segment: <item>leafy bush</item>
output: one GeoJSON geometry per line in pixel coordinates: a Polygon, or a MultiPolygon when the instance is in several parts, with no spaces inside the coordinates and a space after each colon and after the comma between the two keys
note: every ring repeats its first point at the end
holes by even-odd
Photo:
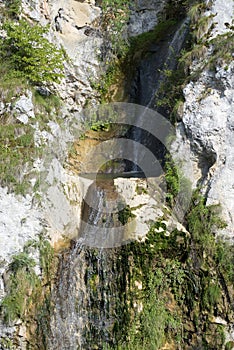
{"type": "Polygon", "coordinates": [[[6,0],[6,5],[5,3],[7,15],[12,18],[14,18],[18,16],[21,11],[22,1],[20,0],[6,0]]]}
{"type": "Polygon", "coordinates": [[[17,77],[26,79],[33,84],[42,84],[48,82],[59,82],[63,76],[62,72],[63,68],[63,54],[62,50],[58,50],[55,45],[49,42],[45,37],[45,35],[48,31],[48,27],[43,27],[39,24],[31,25],[25,20],[20,20],[19,22],[15,23],[11,21],[6,22],[2,27],[6,32],[6,38],[0,40],[0,57],[2,61],[6,61],[9,65],[9,69],[6,76],[9,79],[17,77]]]}
{"type": "Polygon", "coordinates": [[[128,220],[134,218],[135,216],[136,215],[132,213],[131,209],[128,204],[126,207],[118,212],[118,219],[121,223],[123,225],[127,224],[128,220]]]}
{"type": "Polygon", "coordinates": [[[167,203],[171,206],[173,206],[174,200],[174,199],[177,195],[179,193],[180,187],[180,175],[178,169],[174,164],[172,160],[168,159],[166,162],[165,167],[165,178],[167,186],[167,190],[166,199],[167,203]]]}
{"type": "MultiPolygon", "coordinates": [[[[126,49],[125,44],[126,46],[126,41],[123,34],[126,27],[127,22],[129,18],[130,11],[129,9],[130,1],[118,0],[102,0],[103,19],[102,24],[103,28],[106,32],[107,39],[111,41],[112,47],[112,52],[113,54],[122,56],[123,52],[122,51],[126,49]]],[[[104,57],[106,54],[104,51],[104,57]]]]}

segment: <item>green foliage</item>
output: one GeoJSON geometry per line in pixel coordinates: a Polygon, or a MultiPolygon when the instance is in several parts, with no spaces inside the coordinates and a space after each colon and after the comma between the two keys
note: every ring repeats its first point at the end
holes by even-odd
{"type": "Polygon", "coordinates": [[[110,123],[106,122],[98,121],[96,122],[95,122],[91,125],[90,129],[94,131],[108,131],[110,127],[110,123]]]}
{"type": "Polygon", "coordinates": [[[14,190],[18,194],[24,194],[29,187],[29,183],[26,178],[22,177],[22,173],[24,168],[27,163],[31,161],[36,154],[36,150],[34,146],[34,132],[32,127],[30,126],[18,124],[5,124],[0,126],[0,182],[1,186],[8,186],[9,190],[14,190]]]}
{"type": "Polygon", "coordinates": [[[0,43],[1,47],[0,52],[1,61],[6,61],[9,66],[9,70],[6,75],[7,80],[13,78],[11,77],[26,79],[33,84],[42,84],[48,82],[59,82],[63,76],[62,72],[63,68],[63,55],[62,51],[57,49],[54,44],[51,43],[44,37],[48,31],[48,27],[43,27],[39,24],[31,25],[25,20],[20,20],[19,22],[15,23],[11,21],[5,22],[2,27],[6,32],[6,38],[2,39],[0,43]]]}
{"type": "Polygon", "coordinates": [[[221,291],[220,287],[217,282],[218,281],[213,281],[209,278],[205,278],[203,281],[203,289],[201,297],[201,304],[203,308],[209,310],[210,312],[212,308],[217,305],[218,302],[221,296],[221,291]]]}
{"type": "Polygon", "coordinates": [[[206,59],[201,62],[201,58],[204,58],[209,46],[208,40],[212,27],[210,24],[212,16],[203,16],[204,11],[207,9],[207,5],[205,1],[188,1],[184,2],[186,10],[191,19],[190,30],[190,35],[184,48],[181,52],[178,58],[178,63],[176,69],[170,72],[166,66],[162,72],[163,76],[162,82],[156,96],[156,104],[159,110],[167,114],[174,123],[181,118],[179,111],[184,101],[183,90],[188,81],[197,79],[201,71],[208,63],[206,59]],[[202,63],[195,69],[191,70],[192,63],[196,62],[196,61],[202,63]]]}
{"type": "Polygon", "coordinates": [[[191,235],[175,229],[169,233],[165,220],[159,220],[152,225],[144,242],[134,242],[123,248],[127,260],[130,265],[130,276],[126,276],[130,283],[128,287],[130,295],[129,304],[134,303],[140,306],[141,310],[128,309],[133,315],[128,324],[124,326],[125,334],[116,346],[106,348],[120,350],[125,349],[129,350],[160,349],[164,344],[172,342],[174,349],[185,348],[194,331],[190,331],[190,323],[192,319],[196,330],[203,329],[203,334],[193,343],[195,348],[202,344],[206,349],[221,348],[224,343],[223,328],[212,324],[209,320],[218,315],[226,318],[225,303],[224,299],[228,289],[232,291],[234,264],[234,251],[232,246],[221,239],[216,240],[214,233],[217,228],[222,228],[226,225],[220,218],[218,206],[206,206],[205,199],[196,191],[193,196],[191,206],[186,217],[187,227],[191,235]],[[140,290],[136,290],[135,283],[143,285],[140,290]],[[182,332],[182,322],[184,327],[182,332]]]}
{"type": "Polygon", "coordinates": [[[167,190],[166,199],[167,203],[171,206],[173,206],[174,202],[174,198],[178,195],[180,188],[180,176],[178,168],[175,166],[172,160],[168,159],[165,164],[165,178],[167,186],[167,190]]]}
{"type": "Polygon", "coordinates": [[[195,2],[195,6],[197,4],[197,0],[169,0],[166,5],[166,9],[165,10],[167,18],[171,18],[179,20],[185,17],[189,10],[193,5],[195,2]]]}
{"type": "Polygon", "coordinates": [[[122,224],[123,225],[127,224],[129,220],[130,219],[134,218],[136,215],[132,213],[131,209],[128,204],[126,207],[118,212],[118,219],[122,224]]]}
{"type": "Polygon", "coordinates": [[[220,218],[219,211],[219,206],[215,205],[210,206],[206,206],[205,198],[200,195],[199,191],[195,191],[192,200],[192,204],[188,212],[186,217],[187,219],[188,229],[192,236],[193,240],[195,244],[199,245],[201,254],[203,252],[205,252],[208,254],[214,254],[216,247],[215,232],[217,228],[221,229],[226,227],[225,222],[220,218]]]}
{"type": "Polygon", "coordinates": [[[170,19],[161,22],[152,30],[130,38],[130,46],[127,58],[132,65],[132,60],[136,63],[138,62],[141,57],[145,55],[147,51],[148,51],[151,44],[161,40],[165,35],[165,33],[168,33],[175,29],[176,22],[174,19],[170,19]]]}
{"type": "Polygon", "coordinates": [[[7,337],[1,337],[0,340],[0,346],[4,347],[3,348],[3,349],[8,350],[15,350],[16,348],[16,347],[11,339],[7,337]]]}
{"type": "Polygon", "coordinates": [[[229,243],[221,238],[220,236],[216,241],[216,247],[214,256],[214,260],[218,270],[220,274],[222,274],[226,280],[230,283],[234,284],[234,267],[233,269],[234,263],[234,246],[229,243]]]}
{"type": "Polygon", "coordinates": [[[40,234],[38,239],[32,240],[26,243],[23,250],[21,253],[14,255],[10,264],[8,273],[9,277],[6,287],[7,289],[7,294],[0,305],[1,311],[3,314],[5,322],[9,324],[19,318],[26,321],[29,314],[36,308],[39,308],[35,313],[39,312],[42,303],[43,305],[43,298],[41,298],[42,288],[43,284],[49,285],[53,276],[54,270],[54,252],[47,238],[44,234],[40,234]],[[34,253],[39,250],[39,260],[42,276],[40,277],[35,273],[34,268],[37,264],[30,254],[34,253]]]}
{"type": "Polygon", "coordinates": [[[175,123],[180,117],[178,112],[180,107],[183,106],[184,98],[183,93],[183,89],[187,82],[189,78],[188,77],[189,74],[188,69],[184,61],[187,54],[189,50],[188,47],[186,49],[182,50],[178,58],[178,62],[177,66],[175,70],[169,70],[167,66],[162,70],[162,81],[158,90],[156,94],[156,105],[159,111],[163,110],[163,113],[168,115],[171,121],[171,122],[175,123]]]}
{"type": "Polygon", "coordinates": [[[3,12],[4,17],[13,19],[18,18],[18,17],[21,12],[22,6],[22,0],[5,0],[5,6],[2,12],[3,12]]]}
{"type": "Polygon", "coordinates": [[[161,285],[161,280],[160,276],[151,276],[151,280],[149,281],[149,285],[145,297],[147,301],[144,306],[143,312],[141,314],[139,318],[139,326],[137,327],[137,321],[135,327],[135,328],[131,329],[130,334],[130,339],[127,345],[122,348],[123,349],[133,350],[134,349],[145,350],[143,349],[155,350],[159,349],[165,341],[165,331],[168,325],[169,320],[170,320],[168,311],[166,310],[164,302],[158,295],[156,291],[157,286],[161,285]]]}
{"type": "Polygon", "coordinates": [[[91,83],[93,88],[99,93],[100,97],[100,102],[103,103],[108,102],[113,100],[112,86],[119,83],[119,81],[121,78],[122,73],[121,69],[121,65],[120,61],[116,60],[113,60],[108,66],[105,72],[99,79],[97,82],[93,82],[91,83]]]}
{"type": "Polygon", "coordinates": [[[14,273],[15,274],[21,269],[25,268],[26,270],[29,269],[33,268],[35,266],[35,262],[33,258],[29,257],[27,253],[23,252],[13,256],[12,261],[9,266],[10,271],[14,273]]]}
{"type": "MultiPolygon", "coordinates": [[[[19,97],[27,90],[28,86],[26,81],[20,78],[18,78],[6,79],[6,75],[7,75],[10,69],[9,65],[8,64],[4,62],[3,64],[3,61],[0,67],[0,97],[3,103],[8,103],[12,102],[13,98],[15,98],[19,97]]],[[[6,112],[5,115],[1,115],[0,121],[4,123],[7,123],[8,119],[10,119],[11,115],[9,115],[11,114],[6,112]]]]}
{"type": "Polygon", "coordinates": [[[1,309],[4,315],[4,319],[7,324],[11,323],[18,318],[23,318],[27,309],[29,300],[27,296],[31,295],[32,289],[38,286],[39,280],[33,269],[35,265],[35,261],[24,252],[14,255],[12,262],[9,266],[10,278],[8,285],[8,294],[3,300],[1,304],[1,309]]]}
{"type": "Polygon", "coordinates": [[[234,346],[234,341],[230,341],[226,343],[225,350],[232,350],[234,346]]]}
{"type": "Polygon", "coordinates": [[[166,201],[169,206],[172,207],[175,205],[175,199],[177,204],[178,205],[182,208],[186,207],[187,209],[187,204],[189,204],[188,200],[189,200],[192,191],[191,188],[191,183],[189,179],[188,179],[183,175],[181,170],[179,170],[178,165],[175,165],[174,161],[168,156],[167,158],[166,156],[166,161],[164,169],[165,169],[165,178],[167,186],[166,201]]]}
{"type": "Polygon", "coordinates": [[[224,34],[220,34],[210,41],[210,42],[213,47],[213,53],[208,63],[209,68],[213,68],[217,65],[229,64],[233,61],[233,57],[232,54],[234,50],[234,32],[233,28],[224,34]]]}
{"type": "Polygon", "coordinates": [[[113,44],[111,49],[114,56],[119,56],[117,55],[123,56],[123,51],[125,51],[127,43],[125,38],[124,40],[124,34],[126,27],[127,22],[129,18],[130,12],[129,6],[131,2],[122,0],[103,0],[102,3],[103,16],[102,23],[103,28],[106,32],[107,40],[113,44]]]}
{"type": "Polygon", "coordinates": [[[41,269],[43,273],[43,277],[46,281],[47,283],[51,282],[52,277],[54,274],[54,250],[51,245],[49,241],[44,235],[45,234],[40,234],[39,237],[39,252],[40,256],[39,260],[41,269]]]}

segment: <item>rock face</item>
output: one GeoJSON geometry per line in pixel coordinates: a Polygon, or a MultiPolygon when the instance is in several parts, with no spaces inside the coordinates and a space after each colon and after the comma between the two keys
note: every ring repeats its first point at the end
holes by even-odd
{"type": "MultiPolygon", "coordinates": [[[[184,95],[185,99],[182,122],[178,124],[177,133],[177,140],[173,147],[176,152],[185,164],[189,158],[193,165],[193,186],[205,184],[206,188],[207,204],[221,204],[223,217],[227,224],[227,228],[221,232],[229,238],[234,239],[234,189],[233,142],[233,130],[234,116],[233,112],[234,92],[234,66],[233,63],[226,66],[217,66],[215,71],[204,70],[196,82],[191,82],[184,88],[184,95]]],[[[225,3],[225,15],[222,1],[215,0],[210,13],[215,14],[214,20],[215,26],[212,32],[212,38],[228,30],[224,23],[232,23],[233,3],[229,1],[225,3]]]]}
{"type": "Polygon", "coordinates": [[[21,96],[16,102],[13,111],[13,113],[15,113],[17,119],[24,124],[27,124],[29,119],[29,118],[33,118],[35,117],[34,110],[34,106],[32,100],[32,93],[31,91],[27,91],[25,95],[21,96]]]}
{"type": "Polygon", "coordinates": [[[138,0],[133,2],[132,8],[132,12],[130,17],[129,26],[129,35],[134,36],[151,30],[158,24],[160,17],[165,7],[169,0],[138,0]]]}
{"type": "MultiPolygon", "coordinates": [[[[0,302],[5,295],[5,276],[7,268],[14,254],[21,251],[28,240],[33,239],[45,228],[50,235],[51,242],[55,244],[62,237],[76,238],[80,227],[83,201],[89,190],[91,183],[64,169],[63,162],[58,161],[58,155],[65,160],[68,149],[80,129],[81,116],[80,111],[87,101],[95,103],[96,94],[92,86],[103,70],[98,58],[103,40],[99,30],[100,8],[92,1],[58,0],[23,0],[23,17],[50,26],[49,40],[64,47],[72,62],[64,62],[66,75],[60,86],[53,87],[61,95],[62,107],[58,114],[54,108],[44,129],[40,128],[31,91],[25,91],[9,102],[0,101],[0,117],[10,113],[14,122],[31,125],[35,131],[35,145],[40,146],[46,143],[50,149],[43,162],[39,159],[34,164],[35,169],[42,174],[43,181],[37,194],[42,195],[40,206],[35,206],[36,198],[31,193],[24,197],[8,193],[6,188],[0,190],[0,302]]],[[[196,82],[190,82],[184,89],[185,100],[182,119],[177,128],[177,138],[173,145],[173,151],[185,164],[191,162],[193,171],[187,176],[192,180],[194,189],[199,184],[204,184],[208,204],[221,204],[223,216],[228,225],[223,233],[232,240],[234,236],[234,162],[233,147],[234,117],[232,109],[234,97],[234,64],[217,67],[215,72],[203,71],[196,82]]],[[[137,225],[130,227],[131,234],[127,233],[125,239],[134,238],[143,239],[149,228],[151,222],[165,214],[165,209],[159,199],[153,201],[148,191],[145,181],[121,178],[114,181],[118,193],[139,219],[137,225]]],[[[159,15],[165,10],[168,0],[137,0],[132,7],[129,25],[129,35],[133,36],[153,29],[159,20],[159,15]]],[[[218,15],[213,20],[217,23],[212,33],[213,37],[224,32],[227,28],[224,23],[231,23],[232,1],[228,0],[223,4],[221,0],[214,0],[211,12],[218,15]]],[[[0,350],[9,348],[1,340],[10,341],[21,321],[17,321],[12,327],[3,327],[0,323],[0,350]]],[[[22,326],[18,332],[21,341],[16,343],[14,349],[21,350],[26,349],[25,332],[22,326]]],[[[169,227],[183,231],[185,229],[177,221],[170,217],[167,223],[169,227]]],[[[234,340],[234,334],[229,334],[230,341],[234,340]]],[[[82,266],[81,258],[78,265],[82,266]]],[[[66,282],[70,283],[66,275],[66,282]]],[[[35,184],[34,177],[31,182],[35,184]]]]}

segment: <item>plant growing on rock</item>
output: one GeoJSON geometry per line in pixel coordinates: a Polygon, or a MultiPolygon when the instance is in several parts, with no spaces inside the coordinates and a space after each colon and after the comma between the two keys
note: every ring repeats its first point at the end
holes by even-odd
{"type": "Polygon", "coordinates": [[[31,25],[25,20],[20,20],[19,22],[15,23],[11,21],[5,22],[2,28],[6,33],[6,37],[0,40],[0,56],[1,60],[7,62],[8,66],[8,70],[5,77],[9,79],[19,77],[27,80],[32,84],[41,84],[53,82],[59,82],[63,76],[62,72],[63,68],[63,54],[62,50],[57,49],[55,45],[49,42],[45,37],[48,32],[48,27],[43,27],[39,24],[31,25]]]}
{"type": "Polygon", "coordinates": [[[18,16],[21,11],[22,1],[20,0],[7,0],[5,5],[6,7],[8,16],[13,18],[18,16]]]}

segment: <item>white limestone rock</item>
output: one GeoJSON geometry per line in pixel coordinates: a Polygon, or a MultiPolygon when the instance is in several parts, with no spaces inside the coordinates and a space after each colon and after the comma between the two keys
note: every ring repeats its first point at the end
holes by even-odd
{"type": "Polygon", "coordinates": [[[23,95],[15,102],[13,110],[13,114],[15,114],[16,118],[24,124],[26,124],[28,123],[30,118],[34,118],[35,116],[34,111],[34,107],[32,99],[32,92],[29,90],[28,89],[24,95],[23,95]]]}
{"type": "Polygon", "coordinates": [[[212,77],[204,72],[196,83],[190,82],[184,90],[185,100],[183,122],[178,125],[177,132],[177,140],[173,146],[178,156],[185,157],[192,162],[194,171],[194,186],[200,179],[207,187],[207,204],[221,204],[223,216],[228,225],[226,229],[222,231],[228,238],[234,239],[234,156],[233,152],[234,140],[234,116],[233,112],[234,94],[234,63],[225,70],[222,68],[218,69],[216,74],[212,77]]]}
{"type": "Polygon", "coordinates": [[[36,238],[43,228],[41,222],[42,217],[40,212],[37,210],[32,208],[32,197],[28,195],[26,197],[16,196],[17,195],[7,193],[7,188],[0,188],[0,301],[4,294],[4,288],[3,277],[5,270],[13,255],[23,250],[24,245],[28,240],[36,238]]]}

